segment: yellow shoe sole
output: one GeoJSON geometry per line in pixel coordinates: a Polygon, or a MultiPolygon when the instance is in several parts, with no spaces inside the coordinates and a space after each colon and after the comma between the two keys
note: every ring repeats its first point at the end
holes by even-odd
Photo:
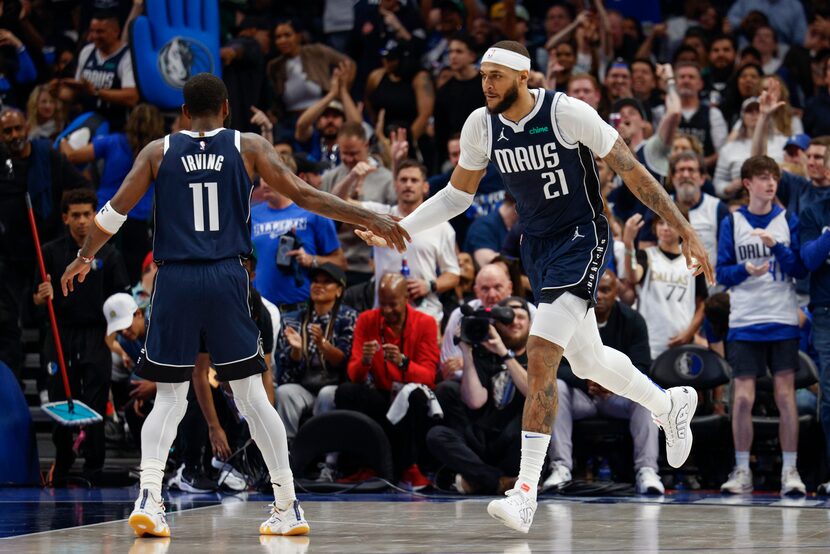
{"type": "Polygon", "coordinates": [[[150,517],[144,514],[135,514],[130,516],[129,520],[129,524],[137,537],[147,536],[164,537],[170,537],[170,533],[169,529],[162,532],[156,532],[154,523],[150,517]]]}
{"type": "Polygon", "coordinates": [[[260,531],[261,535],[280,536],[294,536],[305,535],[309,534],[310,530],[310,525],[301,525],[291,529],[285,533],[273,533],[266,529],[261,528],[260,531]]]}

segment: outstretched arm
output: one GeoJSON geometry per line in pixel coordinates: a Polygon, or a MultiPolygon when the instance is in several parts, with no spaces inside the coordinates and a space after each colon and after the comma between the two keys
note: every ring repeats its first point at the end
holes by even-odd
{"type": "MultiPolygon", "coordinates": [[[[126,216],[129,212],[147,192],[155,177],[155,173],[162,156],[163,139],[157,139],[143,148],[136,158],[132,168],[109,203],[111,209],[122,216],[126,216]]],[[[74,279],[77,275],[79,282],[83,282],[86,275],[90,270],[90,263],[84,262],[81,257],[89,259],[94,257],[103,245],[109,240],[112,235],[106,231],[95,221],[76,259],[67,267],[61,279],[61,286],[64,297],[74,289],[74,279]]]]}
{"type": "Polygon", "coordinates": [[[273,189],[289,198],[302,208],[329,218],[367,228],[375,234],[385,239],[400,251],[406,250],[406,243],[410,238],[408,233],[390,217],[374,213],[358,205],[347,202],[331,194],[318,190],[293,174],[282,162],[270,143],[258,135],[245,132],[242,136],[241,147],[242,153],[250,169],[259,174],[273,189]]]}
{"type": "Polygon", "coordinates": [[[683,239],[682,248],[688,266],[697,275],[702,271],[706,274],[707,281],[711,283],[715,282],[713,270],[708,260],[708,256],[696,233],[689,223],[683,216],[665,190],[635,157],[622,139],[618,138],[609,153],[604,158],[605,162],[622,178],[628,188],[646,205],[677,230],[683,239]]]}

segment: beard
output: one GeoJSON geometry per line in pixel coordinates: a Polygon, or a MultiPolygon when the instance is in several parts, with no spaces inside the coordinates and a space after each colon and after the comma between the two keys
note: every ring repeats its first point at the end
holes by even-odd
{"type": "Polygon", "coordinates": [[[490,114],[497,115],[502,113],[511,107],[517,100],[519,95],[518,86],[515,82],[512,88],[507,91],[503,99],[493,108],[487,108],[490,114]]]}
{"type": "Polygon", "coordinates": [[[506,347],[511,350],[516,351],[523,349],[527,344],[529,336],[529,332],[524,332],[515,334],[509,333],[505,333],[501,335],[502,340],[505,346],[506,347]]]}
{"type": "Polygon", "coordinates": [[[696,187],[694,182],[688,179],[680,179],[675,185],[675,193],[678,200],[685,202],[690,202],[695,199],[696,187]]]}

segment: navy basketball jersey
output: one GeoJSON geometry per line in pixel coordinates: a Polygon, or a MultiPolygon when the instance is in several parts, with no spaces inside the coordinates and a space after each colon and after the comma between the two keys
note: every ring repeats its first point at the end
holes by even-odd
{"type": "Polygon", "coordinates": [[[600,185],[592,151],[581,143],[569,144],[561,138],[554,116],[555,103],[565,95],[552,91],[545,91],[536,95],[536,103],[532,112],[517,124],[493,114],[487,114],[488,135],[490,142],[490,159],[497,167],[508,190],[516,200],[518,213],[528,235],[542,237],[573,229],[578,225],[591,222],[603,213],[600,185]]]}
{"type": "Polygon", "coordinates": [[[238,130],[218,129],[204,133],[184,131],[166,136],[164,140],[164,154],[155,183],[155,215],[154,258],[159,261],[179,261],[214,260],[249,255],[252,250],[249,225],[250,213],[250,199],[253,187],[240,152],[241,135],[238,130]]]}
{"type": "MultiPolygon", "coordinates": [[[[124,57],[130,57],[129,48],[125,45],[119,51],[103,61],[99,60],[94,45],[80,70],[80,76],[93,84],[96,88],[106,90],[123,88],[118,69],[124,57]]],[[[111,129],[117,131],[121,130],[125,124],[128,113],[128,109],[124,106],[103,101],[98,96],[88,96],[82,101],[85,110],[94,111],[99,113],[110,122],[111,129]]]]}

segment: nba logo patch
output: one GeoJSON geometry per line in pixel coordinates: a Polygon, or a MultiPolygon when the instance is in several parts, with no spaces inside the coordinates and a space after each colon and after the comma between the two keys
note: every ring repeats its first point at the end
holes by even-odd
{"type": "Polygon", "coordinates": [[[520,485],[520,489],[525,492],[528,493],[529,493],[530,489],[529,485],[527,483],[523,483],[520,485]]]}
{"type": "Polygon", "coordinates": [[[201,152],[202,151],[204,151],[206,146],[204,141],[200,141],[199,144],[201,152]]]}

